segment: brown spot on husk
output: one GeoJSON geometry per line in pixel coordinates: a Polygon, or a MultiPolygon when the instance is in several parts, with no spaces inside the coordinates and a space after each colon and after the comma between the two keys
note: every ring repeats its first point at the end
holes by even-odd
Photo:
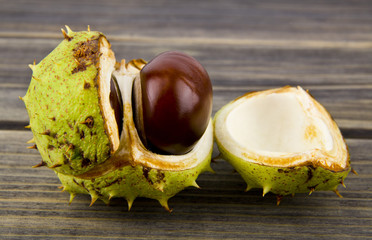
{"type": "Polygon", "coordinates": [[[85,121],[81,123],[84,124],[89,128],[92,128],[94,125],[94,120],[92,116],[88,116],[85,120],[85,121]]]}
{"type": "Polygon", "coordinates": [[[46,132],[40,133],[41,135],[45,135],[49,136],[51,132],[50,130],[48,130],[44,131],[46,132]]]}
{"type": "Polygon", "coordinates": [[[75,178],[73,178],[73,182],[77,185],[83,188],[89,193],[89,191],[86,187],[83,181],[80,183],[77,182],[75,178]]]}
{"type": "MultiPolygon", "coordinates": [[[[70,162],[69,158],[64,154],[63,153],[64,163],[65,164],[69,164],[70,162]]],[[[71,169],[71,166],[70,167],[71,169]]]]}
{"type": "Polygon", "coordinates": [[[153,184],[153,182],[149,177],[149,175],[150,169],[146,167],[143,167],[143,174],[147,181],[151,184],[153,184]]]}
{"type": "Polygon", "coordinates": [[[91,161],[89,160],[91,159],[85,158],[84,157],[81,163],[81,167],[84,168],[90,165],[91,161]]]}
{"type": "Polygon", "coordinates": [[[99,47],[99,37],[95,39],[91,39],[84,42],[79,43],[79,44],[74,50],[73,49],[74,53],[73,55],[77,63],[77,67],[76,67],[72,70],[72,74],[82,71],[85,71],[88,66],[93,65],[91,64],[96,65],[98,61],[100,56],[99,47]]]}
{"type": "Polygon", "coordinates": [[[162,171],[158,171],[157,174],[157,182],[160,182],[164,180],[165,176],[165,175],[162,171]]]}
{"type": "Polygon", "coordinates": [[[84,131],[81,131],[80,134],[80,138],[81,140],[85,138],[85,134],[84,131]]]}
{"type": "Polygon", "coordinates": [[[110,184],[105,185],[105,188],[109,187],[123,180],[122,178],[119,178],[115,180],[114,181],[109,183],[110,184]]]}
{"type": "Polygon", "coordinates": [[[84,84],[84,89],[89,89],[91,87],[90,83],[86,82],[84,84]]]}
{"type": "Polygon", "coordinates": [[[317,184],[313,186],[309,186],[308,188],[311,192],[315,191],[316,187],[320,184],[317,184]]]}
{"type": "Polygon", "coordinates": [[[309,182],[313,177],[313,168],[309,166],[308,168],[308,172],[306,173],[308,173],[308,177],[305,183],[309,182]]]}
{"type": "Polygon", "coordinates": [[[66,151],[66,152],[70,150],[73,150],[75,147],[71,142],[68,146],[67,150],[66,151]]]}

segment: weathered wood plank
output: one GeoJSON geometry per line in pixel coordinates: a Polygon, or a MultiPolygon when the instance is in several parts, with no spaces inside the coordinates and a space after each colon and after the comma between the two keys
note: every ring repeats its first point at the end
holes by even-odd
{"type": "MultiPolygon", "coordinates": [[[[297,48],[296,43],[284,41],[283,45],[261,46],[260,41],[250,44],[232,45],[211,44],[206,41],[203,45],[192,41],[169,44],[165,43],[165,39],[154,39],[144,43],[132,41],[111,41],[117,60],[124,58],[129,59],[138,58],[151,59],[162,51],[173,50],[184,51],[197,58],[207,69],[215,87],[244,88],[263,86],[299,85],[303,86],[332,87],[344,85],[351,87],[366,86],[372,88],[372,72],[370,67],[372,60],[372,44],[368,47],[357,49],[349,49],[345,47],[326,48],[322,46],[312,48],[307,46],[297,48]]],[[[62,33],[57,39],[0,38],[0,50],[3,56],[0,60],[0,86],[12,86],[27,87],[31,77],[31,71],[28,67],[35,59],[37,64],[51,51],[57,46],[62,39],[62,33]]]]}
{"type": "Polygon", "coordinates": [[[53,2],[43,0],[31,1],[1,1],[0,29],[4,31],[21,32],[32,32],[37,31],[52,32],[66,24],[72,27],[82,29],[89,25],[95,29],[104,29],[109,33],[151,36],[206,36],[210,37],[233,36],[238,38],[281,39],[289,38],[298,39],[370,40],[372,29],[371,23],[372,19],[371,15],[372,7],[368,0],[350,1],[320,1],[302,2],[285,0],[279,3],[272,1],[261,2],[236,0],[230,1],[190,1],[184,2],[165,1],[157,2],[145,0],[138,1],[134,0],[122,2],[117,0],[101,2],[95,1],[73,1],[53,2]]]}
{"type": "MultiPolygon", "coordinates": [[[[263,198],[259,190],[244,192],[244,182],[225,161],[219,160],[211,166],[216,170],[216,174],[202,174],[198,180],[201,189],[188,188],[171,199],[169,204],[175,209],[172,214],[166,213],[155,200],[141,198],[136,200],[131,211],[127,212],[126,202],[122,199],[114,199],[109,207],[99,201],[92,207],[88,207],[91,199],[86,195],[80,195],[68,206],[68,193],[60,193],[58,179],[51,170],[44,168],[34,169],[30,168],[34,161],[38,162],[40,158],[36,151],[23,148],[26,144],[22,141],[31,137],[30,131],[0,131],[0,210],[0,214],[5,217],[0,219],[0,231],[10,238],[19,236],[23,233],[26,239],[36,237],[61,238],[64,232],[66,237],[73,237],[76,233],[79,237],[96,238],[104,235],[109,238],[125,237],[130,238],[144,238],[151,235],[157,238],[209,238],[213,239],[226,238],[244,238],[248,235],[257,239],[264,238],[278,238],[295,239],[300,236],[306,238],[355,239],[369,237],[372,231],[369,227],[372,223],[372,189],[368,183],[372,181],[371,168],[372,170],[370,140],[354,139],[347,139],[350,150],[353,167],[359,172],[358,176],[350,175],[346,180],[347,189],[339,188],[345,198],[341,199],[331,192],[316,192],[309,196],[305,194],[298,194],[294,197],[284,198],[280,206],[276,207],[274,195],[269,194],[263,198]]],[[[216,149],[214,155],[218,154],[216,149]]]]}
{"type": "MultiPolygon", "coordinates": [[[[249,0],[213,1],[160,1],[140,0],[74,1],[19,0],[13,1],[0,0],[0,239],[168,239],[367,239],[372,237],[372,147],[372,5],[370,0],[347,1],[317,0],[308,2],[291,0],[258,2],[249,0]],[[220,159],[212,164],[215,174],[206,173],[197,178],[201,189],[188,188],[169,200],[169,205],[175,209],[170,215],[155,200],[140,198],[135,201],[131,211],[127,212],[127,202],[122,199],[113,199],[109,207],[99,200],[90,208],[90,196],[80,194],[68,206],[69,193],[60,193],[58,177],[48,168],[30,168],[41,161],[40,153],[26,148],[26,141],[32,138],[31,132],[22,128],[28,121],[26,110],[18,97],[25,95],[32,71],[26,66],[34,61],[39,62],[63,39],[59,29],[66,24],[78,31],[90,26],[92,30],[103,31],[108,37],[118,59],[143,58],[149,60],[162,51],[173,50],[183,51],[197,58],[207,69],[212,79],[214,88],[214,113],[226,103],[247,92],[288,85],[300,85],[308,89],[330,112],[339,124],[349,146],[352,166],[360,175],[350,174],[345,181],[347,188],[339,187],[343,200],[331,192],[315,192],[310,196],[303,194],[284,198],[280,206],[276,206],[276,198],[272,193],[262,197],[261,189],[244,192],[245,183],[227,162],[220,159]]],[[[219,153],[215,147],[214,156],[219,153]]]]}

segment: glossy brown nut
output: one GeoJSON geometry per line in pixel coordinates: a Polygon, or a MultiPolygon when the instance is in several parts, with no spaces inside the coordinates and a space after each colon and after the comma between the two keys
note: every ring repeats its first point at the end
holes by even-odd
{"type": "Polygon", "coordinates": [[[109,93],[110,104],[114,111],[116,121],[118,126],[119,136],[120,136],[122,130],[123,122],[123,106],[121,93],[117,83],[116,79],[112,76],[110,83],[110,95],[109,93]]]}
{"type": "Polygon", "coordinates": [[[141,70],[139,82],[135,83],[141,90],[137,92],[134,90],[134,100],[135,104],[141,103],[141,107],[135,107],[135,116],[139,116],[141,120],[136,122],[136,127],[139,132],[142,141],[147,148],[154,152],[162,154],[173,154],[177,155],[184,154],[191,150],[204,133],[210,120],[212,109],[212,85],[208,74],[201,64],[195,59],[183,53],[177,52],[166,52],[159,55],[152,60],[141,70]]]}

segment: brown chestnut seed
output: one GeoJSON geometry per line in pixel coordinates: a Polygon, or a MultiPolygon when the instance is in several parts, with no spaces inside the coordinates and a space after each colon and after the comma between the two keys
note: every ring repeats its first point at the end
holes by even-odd
{"type": "Polygon", "coordinates": [[[206,129],[210,120],[212,109],[212,85],[207,72],[201,64],[194,58],[183,53],[177,52],[166,52],[157,56],[141,69],[140,76],[136,78],[133,89],[133,105],[135,122],[137,130],[144,145],[150,150],[156,153],[180,155],[189,152],[202,136],[206,129]]]}
{"type": "Polygon", "coordinates": [[[110,88],[110,94],[109,96],[110,100],[110,104],[113,109],[115,114],[115,118],[118,126],[119,136],[120,136],[122,130],[123,124],[123,106],[121,93],[116,80],[114,76],[111,77],[110,88]]]}

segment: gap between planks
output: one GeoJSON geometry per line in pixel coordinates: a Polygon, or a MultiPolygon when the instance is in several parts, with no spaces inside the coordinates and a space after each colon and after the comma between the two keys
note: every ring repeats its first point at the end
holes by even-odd
{"type": "MultiPolygon", "coordinates": [[[[306,84],[300,86],[304,88],[304,89],[315,90],[335,90],[366,89],[372,89],[372,84],[363,84],[341,85],[316,85],[306,84]]],[[[253,91],[253,89],[263,89],[279,87],[283,87],[283,83],[279,85],[241,85],[237,86],[219,85],[213,85],[213,90],[216,91],[245,91],[250,92],[248,91],[253,91]]],[[[23,89],[27,89],[29,85],[29,83],[0,83],[0,87],[4,89],[7,88],[23,89]]]]}
{"type": "MultiPolygon", "coordinates": [[[[167,230],[167,233],[173,232],[178,234],[183,232],[188,234],[192,233],[196,234],[201,233],[203,234],[210,233],[210,234],[215,233],[219,234],[224,233],[229,233],[237,235],[242,235],[246,236],[246,232],[234,230],[220,231],[222,230],[200,230],[192,229],[191,231],[187,229],[187,226],[184,226],[184,229],[167,230]]],[[[249,224],[250,226],[255,225],[259,227],[289,227],[293,226],[302,227],[307,227],[302,224],[276,224],[258,223],[254,222],[249,224]]],[[[273,233],[275,236],[299,236],[299,234],[295,233],[281,232],[269,233],[266,231],[262,231],[260,232],[253,232],[249,233],[257,236],[262,235],[268,236],[273,233]]],[[[195,224],[193,223],[211,224],[212,227],[216,225],[216,221],[186,221],[182,220],[176,222],[181,223],[195,224]]],[[[340,237],[351,236],[348,234],[336,234],[334,233],[330,234],[326,234],[316,234],[316,236],[331,236],[335,237],[336,236],[340,237]]],[[[233,223],[235,227],[235,225],[240,225],[242,222],[222,222],[223,225],[228,225],[229,223],[233,223]]],[[[338,225],[345,228],[350,227],[354,228],[355,227],[359,228],[360,227],[367,227],[365,226],[360,226],[338,225]]],[[[301,233],[301,236],[314,236],[314,233],[301,233]]],[[[160,233],[164,232],[164,231],[156,228],[152,229],[150,230],[155,232],[160,233]]],[[[132,225],[130,229],[135,232],[138,230],[143,230],[143,228],[135,228],[134,229],[132,225]]],[[[16,226],[16,228],[21,229],[27,229],[31,227],[21,227],[16,226]]],[[[328,226],[323,224],[321,225],[311,225],[317,227],[328,226]]],[[[57,228],[48,226],[47,229],[59,229],[57,228]]],[[[359,236],[354,233],[350,234],[354,237],[359,236]]],[[[85,227],[81,230],[88,230],[92,228],[85,228],[85,227]]],[[[113,229],[122,230],[122,226],[118,229],[117,227],[113,229]]],[[[52,235],[48,234],[48,237],[54,236],[52,233],[52,235]]],[[[127,220],[132,221],[131,218],[127,220]]],[[[40,236],[39,234],[34,236],[40,236]]],[[[62,236],[68,236],[67,234],[62,236]]],[[[362,237],[364,235],[358,235],[362,237]]],[[[195,239],[194,235],[192,239],[195,239]]],[[[98,227],[97,229],[102,230],[98,227]]],[[[28,235],[25,234],[21,236],[28,235]]],[[[143,219],[146,221],[147,219],[143,219]]]]}
{"type": "MultiPolygon", "coordinates": [[[[242,197],[252,199],[263,199],[262,194],[258,194],[252,195],[244,194],[244,190],[239,193],[235,194],[221,194],[199,193],[188,194],[186,193],[179,193],[180,196],[186,197],[188,196],[193,197],[218,198],[235,198],[240,197],[240,201],[242,197]]],[[[315,195],[310,198],[316,200],[323,200],[325,199],[335,201],[348,201],[371,202],[372,198],[358,198],[344,197],[344,199],[339,199],[331,192],[328,193],[333,195],[320,197],[315,195]]],[[[26,190],[0,190],[0,193],[13,192],[20,193],[22,192],[40,194],[48,193],[53,199],[52,194],[63,194],[63,192],[57,190],[55,191],[51,190],[39,191],[26,190]]],[[[372,207],[351,207],[343,206],[342,208],[346,210],[355,210],[357,209],[365,211],[368,210],[372,210],[372,207]]],[[[223,206],[225,204],[217,203],[198,203],[198,206],[206,205],[208,207],[212,205],[219,207],[223,206]]],[[[172,203],[172,205],[194,205],[194,203],[181,202],[183,203],[172,203]]],[[[234,206],[238,207],[242,206],[246,206],[245,204],[233,203],[229,203],[228,206],[234,206]]],[[[339,206],[332,207],[326,206],[322,206],[322,209],[339,209],[339,206]]],[[[302,193],[307,195],[305,196],[300,196],[299,200],[304,200],[309,197],[307,193],[302,193]]],[[[304,206],[290,206],[286,206],[292,208],[304,209],[304,206]]],[[[319,206],[306,206],[306,208],[319,209],[319,206]]],[[[13,199],[9,199],[9,202],[16,200],[12,198],[13,199]]],[[[86,194],[81,194],[81,196],[89,196],[86,194]]],[[[344,194],[349,192],[340,192],[344,194]]],[[[22,197],[18,202],[22,201],[22,197]]],[[[249,204],[249,206],[253,206],[253,204],[249,204]]],[[[44,203],[44,200],[39,201],[44,203]]],[[[55,202],[54,200],[48,202],[55,202]]],[[[362,191],[357,193],[363,193],[362,191]]],[[[40,202],[35,200],[34,202],[40,202]]],[[[272,206],[270,204],[266,206],[272,206]]],[[[262,206],[261,204],[256,206],[262,206]]],[[[68,201],[65,202],[68,204],[68,201]]],[[[272,196],[274,197],[274,193],[272,196]]]]}
{"type": "MultiPolygon", "coordinates": [[[[157,37],[141,36],[119,35],[109,35],[108,37],[111,42],[117,41],[118,42],[132,42],[141,43],[164,44],[165,42],[169,45],[183,45],[194,44],[217,45],[232,46],[236,45],[251,46],[275,47],[295,49],[368,49],[372,49],[372,41],[332,41],[310,40],[274,39],[273,40],[263,39],[235,38],[224,38],[218,37],[214,38],[210,37],[209,38],[199,37],[157,37]]],[[[2,31],[0,34],[0,38],[19,38],[54,39],[60,39],[62,38],[60,33],[41,32],[18,32],[2,31]]]]}
{"type": "MultiPolygon", "coordinates": [[[[244,217],[248,216],[252,218],[264,218],[269,219],[273,218],[288,219],[293,219],[293,216],[275,215],[244,214],[223,214],[223,216],[236,217],[244,217]]],[[[114,218],[106,217],[99,218],[95,217],[84,217],[84,219],[94,221],[110,221],[124,222],[133,221],[133,219],[127,219],[115,217],[114,218]]],[[[263,222],[258,223],[254,220],[251,222],[246,222],[246,225],[256,224],[260,225],[279,226],[304,226],[300,222],[299,224],[261,223],[263,222]]],[[[173,222],[188,223],[197,223],[216,224],[215,220],[183,220],[169,219],[173,222]]],[[[332,219],[339,220],[339,216],[308,216],[300,215],[295,218],[300,218],[307,219],[311,218],[316,220],[317,219],[324,219],[322,220],[332,219]]],[[[58,219],[79,220],[75,217],[52,216],[48,216],[48,222],[51,219],[58,219]]],[[[243,223],[240,221],[218,221],[224,224],[234,225],[243,223]]],[[[45,209],[37,210],[30,209],[20,209],[19,210],[27,212],[35,211],[40,212],[51,212],[51,210],[43,210],[45,209]]],[[[159,212],[140,212],[141,215],[153,215],[158,216],[159,212]]],[[[218,213],[206,213],[204,214],[198,213],[198,215],[216,216],[217,217],[222,215],[218,213]]],[[[357,227],[367,227],[362,225],[355,226],[355,225],[346,224],[344,225],[339,225],[337,226],[350,227],[352,228],[357,227]]],[[[363,220],[372,220],[371,218],[366,218],[350,217],[349,215],[348,219],[350,220],[354,219],[363,220]]],[[[182,215],[185,216],[195,216],[195,213],[187,213],[177,213],[178,216],[182,215]]],[[[46,217],[37,215],[35,216],[27,216],[28,218],[37,219],[43,219],[46,217]]],[[[145,222],[149,218],[136,218],[135,221],[145,222]]],[[[112,214],[112,211],[100,211],[100,213],[104,212],[108,214],[112,214]]],[[[82,211],[74,210],[73,209],[74,213],[79,212],[86,212],[88,211],[82,211]]],[[[7,215],[10,216],[14,216],[15,219],[19,216],[15,215],[7,215]]],[[[96,211],[91,210],[89,212],[96,213],[96,211]]],[[[120,214],[123,211],[115,211],[120,214]]],[[[320,224],[319,226],[324,226],[327,224],[320,224]]],[[[63,212],[70,212],[68,209],[63,212]]],[[[16,211],[19,209],[13,209],[16,211]]],[[[14,210],[12,209],[6,209],[9,210],[14,210]]],[[[165,221],[164,219],[161,221],[165,221]]],[[[332,224],[328,224],[332,226],[332,224]]]]}
{"type": "MultiPolygon", "coordinates": [[[[21,237],[23,240],[26,237],[30,237],[30,239],[34,239],[34,237],[45,237],[46,239],[55,237],[59,239],[66,238],[70,239],[78,237],[80,239],[86,238],[87,239],[93,239],[97,238],[102,239],[147,239],[148,237],[147,235],[143,235],[147,237],[138,237],[138,234],[132,235],[125,235],[121,234],[117,236],[88,235],[84,234],[85,235],[78,235],[74,234],[70,235],[66,234],[27,234],[1,234],[1,236],[8,237],[21,237]]],[[[249,232],[249,235],[264,235],[266,240],[270,235],[274,237],[287,236],[293,236],[300,237],[304,235],[313,238],[314,236],[321,237],[347,237],[348,240],[352,236],[354,240],[355,238],[365,239],[365,235],[355,235],[354,233],[350,234],[330,234],[326,235],[322,234],[289,234],[288,233],[284,234],[283,233],[279,234],[272,234],[267,232],[263,233],[249,232]]],[[[169,238],[169,236],[165,239],[192,239],[209,240],[207,239],[215,240],[215,237],[211,238],[205,237],[206,236],[196,237],[197,236],[181,237],[180,236],[169,238]]],[[[204,234],[210,233],[225,234],[230,232],[222,231],[214,231],[208,230],[210,231],[198,231],[204,234]]],[[[160,236],[152,236],[153,239],[164,239],[160,236]]],[[[190,235],[190,231],[186,231],[187,235],[190,235]]],[[[246,237],[247,233],[242,234],[246,237]]],[[[233,232],[238,234],[241,232],[233,232]]],[[[179,232],[177,229],[175,232],[179,232]]]]}

